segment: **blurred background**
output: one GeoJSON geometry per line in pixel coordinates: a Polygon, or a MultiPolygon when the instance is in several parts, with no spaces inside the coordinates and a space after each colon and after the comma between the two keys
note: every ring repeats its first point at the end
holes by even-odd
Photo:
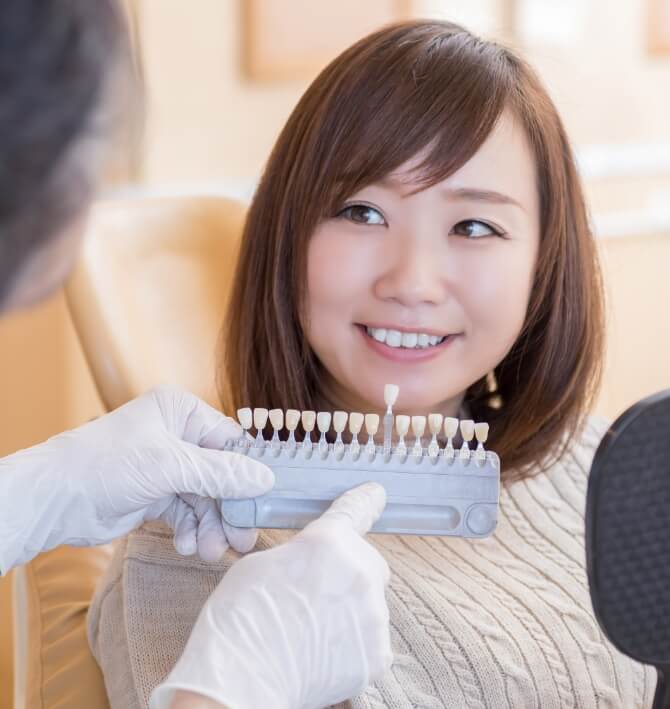
{"type": "MultiPolygon", "coordinates": [[[[364,0],[126,0],[139,68],[148,93],[144,133],[130,131],[107,178],[106,192],[134,194],[226,194],[248,200],[277,135],[302,92],[325,64],[353,41],[386,22],[407,17],[437,17],[457,21],[489,37],[499,38],[519,48],[540,72],[563,117],[578,156],[604,263],[609,307],[609,341],[605,385],[596,410],[612,419],[635,399],[670,385],[670,276],[670,0],[364,0]]],[[[100,414],[102,408],[60,293],[43,305],[0,322],[0,456],[25,447],[100,414]]],[[[0,627],[8,628],[7,607],[0,598],[0,627]]]]}

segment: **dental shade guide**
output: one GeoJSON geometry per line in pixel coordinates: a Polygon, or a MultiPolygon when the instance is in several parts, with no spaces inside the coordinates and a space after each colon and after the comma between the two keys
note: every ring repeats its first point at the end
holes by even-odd
{"type": "Polygon", "coordinates": [[[245,408],[238,411],[238,418],[247,435],[226,444],[225,450],[247,455],[268,465],[275,473],[275,486],[268,494],[252,499],[224,500],[221,513],[229,525],[244,528],[300,529],[323,513],[334,499],[347,490],[369,481],[380,483],[387,492],[387,506],[372,529],[373,533],[432,535],[482,538],[490,535],[496,527],[500,484],[500,462],[497,454],[484,448],[488,435],[488,424],[431,414],[427,417],[392,415],[399,392],[397,385],[386,385],[384,393],[386,408],[382,423],[383,444],[379,445],[373,440],[379,429],[380,415],[342,412],[304,412],[245,408]],[[303,442],[296,441],[293,432],[301,420],[305,435],[303,442]],[[263,429],[269,419],[274,430],[270,440],[263,439],[263,429]],[[346,444],[342,437],[348,421],[352,441],[346,444]],[[330,444],[326,438],[332,424],[336,435],[335,442],[330,444]],[[289,432],[287,441],[280,441],[279,430],[285,426],[289,432]],[[461,430],[462,445],[456,450],[452,441],[461,430]],[[438,437],[442,429],[447,440],[444,446],[438,437]],[[252,424],[258,430],[255,438],[249,434],[252,424]],[[423,441],[427,421],[430,437],[423,441]],[[316,424],[318,440],[311,438],[316,424]],[[364,424],[366,434],[359,438],[364,424]]]}

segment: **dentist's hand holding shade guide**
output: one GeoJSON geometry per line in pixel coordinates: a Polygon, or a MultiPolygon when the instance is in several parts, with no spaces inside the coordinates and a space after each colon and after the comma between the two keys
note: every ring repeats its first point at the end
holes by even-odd
{"type": "Polygon", "coordinates": [[[249,435],[227,445],[225,450],[241,453],[262,462],[274,471],[276,482],[270,493],[252,499],[223,501],[222,516],[233,527],[301,529],[324,512],[333,500],[346,491],[368,481],[380,483],[385,489],[388,501],[383,513],[370,531],[374,533],[456,536],[479,538],[489,536],[496,528],[500,481],[500,461],[495,453],[484,448],[488,433],[488,424],[433,414],[421,416],[392,415],[399,391],[397,385],[387,384],[383,393],[387,408],[383,420],[383,445],[374,441],[379,425],[379,415],[341,412],[305,412],[245,408],[238,411],[239,423],[248,432],[253,426],[257,432],[254,439],[249,435]],[[303,442],[296,441],[295,430],[301,420],[305,434],[303,442]],[[269,417],[273,431],[269,441],[262,436],[269,417]],[[334,443],[327,440],[332,422],[335,435],[334,443]],[[279,434],[284,425],[289,433],[284,442],[279,434]],[[315,421],[318,429],[318,440],[311,439],[315,421]],[[349,420],[349,443],[342,441],[349,420]],[[453,446],[459,429],[462,443],[453,446]],[[360,438],[364,423],[367,436],[360,438]],[[424,436],[427,422],[430,436],[424,436]]]}

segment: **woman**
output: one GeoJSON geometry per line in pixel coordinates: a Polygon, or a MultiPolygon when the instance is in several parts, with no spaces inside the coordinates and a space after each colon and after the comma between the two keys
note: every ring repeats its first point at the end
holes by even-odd
{"type": "MultiPolygon", "coordinates": [[[[651,703],[654,673],[621,656],[602,636],[591,610],[583,562],[583,506],[588,467],[604,426],[586,417],[599,381],[603,338],[603,308],[599,270],[582,193],[568,141],[554,106],[532,70],[511,51],[447,22],[416,21],[385,28],[353,45],[325,69],[302,98],[279,137],[249,211],[225,332],[225,360],[220,381],[226,410],[248,405],[317,410],[381,411],[384,383],[399,384],[398,413],[460,415],[491,423],[489,447],[501,456],[503,481],[498,528],[489,540],[379,536],[373,541],[392,569],[388,598],[395,664],[385,678],[353,700],[353,706],[644,707],[651,703]]],[[[123,691],[141,706],[172,660],[208,592],[229,563],[207,568],[174,559],[159,532],[139,531],[121,549],[90,619],[92,641],[113,697],[123,691]],[[121,645],[112,650],[110,627],[123,627],[121,645]],[[115,660],[127,652],[133,673],[122,672],[115,660]],[[157,609],[156,595],[171,600],[171,613],[157,609]]],[[[258,546],[266,549],[291,535],[263,532],[258,546]]]]}

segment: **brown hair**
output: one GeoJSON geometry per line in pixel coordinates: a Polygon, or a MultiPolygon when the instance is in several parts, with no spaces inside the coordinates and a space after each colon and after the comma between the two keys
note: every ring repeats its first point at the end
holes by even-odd
{"type": "Polygon", "coordinates": [[[509,48],[478,38],[459,25],[438,21],[412,21],[385,27],[354,44],[325,68],[301,98],[275,145],[248,213],[224,334],[225,356],[219,383],[225,407],[231,412],[242,406],[312,409],[319,405],[319,363],[300,326],[305,302],[307,242],[321,220],[331,217],[352,193],[383,178],[423,150],[428,152],[421,166],[422,185],[430,186],[454,173],[478,151],[505,109],[509,109],[523,125],[536,159],[540,210],[540,250],[525,324],[513,348],[495,370],[495,392],[483,377],[468,389],[465,399],[473,418],[491,423],[490,448],[501,456],[504,481],[521,478],[553,461],[579,429],[598,389],[603,351],[603,297],[597,253],[589,227],[583,194],[568,139],[556,110],[533,70],[509,48]]]}

